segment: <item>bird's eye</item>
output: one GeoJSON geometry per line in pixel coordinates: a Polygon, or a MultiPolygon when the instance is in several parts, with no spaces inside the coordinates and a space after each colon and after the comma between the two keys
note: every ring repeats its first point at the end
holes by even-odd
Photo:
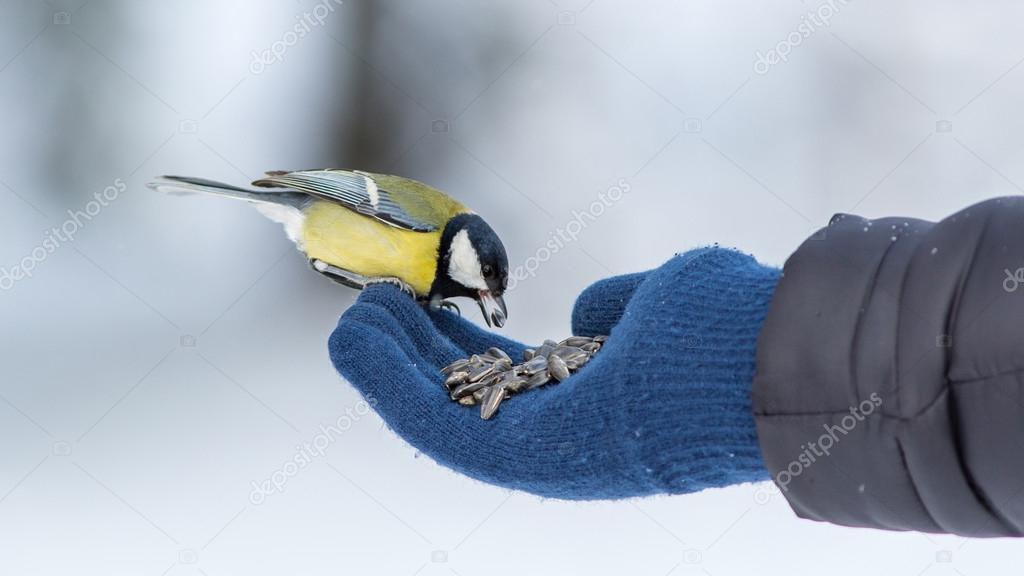
{"type": "Polygon", "coordinates": [[[482,266],[481,270],[484,277],[489,278],[493,276],[494,271],[492,266],[486,264],[482,266]]]}

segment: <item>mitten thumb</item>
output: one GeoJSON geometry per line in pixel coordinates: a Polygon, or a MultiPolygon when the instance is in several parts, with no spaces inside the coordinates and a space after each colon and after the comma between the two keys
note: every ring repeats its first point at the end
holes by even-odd
{"type": "Polygon", "coordinates": [[[586,288],[577,298],[572,314],[572,334],[587,336],[607,335],[620,319],[633,294],[646,277],[649,272],[640,272],[603,279],[586,288]]]}

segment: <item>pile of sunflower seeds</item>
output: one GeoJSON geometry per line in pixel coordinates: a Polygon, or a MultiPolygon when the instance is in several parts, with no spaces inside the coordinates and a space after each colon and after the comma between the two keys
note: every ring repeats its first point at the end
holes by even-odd
{"type": "Polygon", "coordinates": [[[502,402],[514,394],[540,387],[552,382],[561,382],[589,361],[607,340],[607,336],[573,336],[559,342],[547,340],[538,349],[525,349],[523,363],[515,364],[505,351],[494,347],[481,354],[458,360],[442,369],[441,373],[447,377],[444,384],[452,400],[466,406],[480,405],[480,417],[486,420],[493,416],[502,402]]]}

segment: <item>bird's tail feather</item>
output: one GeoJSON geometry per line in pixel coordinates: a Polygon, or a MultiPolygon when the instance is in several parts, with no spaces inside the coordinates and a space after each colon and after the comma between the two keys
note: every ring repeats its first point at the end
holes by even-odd
{"type": "Polygon", "coordinates": [[[147,184],[148,188],[171,194],[182,194],[203,193],[260,203],[279,204],[296,207],[301,207],[308,200],[308,196],[300,192],[276,190],[263,190],[247,189],[228,184],[202,178],[167,175],[147,184]]]}

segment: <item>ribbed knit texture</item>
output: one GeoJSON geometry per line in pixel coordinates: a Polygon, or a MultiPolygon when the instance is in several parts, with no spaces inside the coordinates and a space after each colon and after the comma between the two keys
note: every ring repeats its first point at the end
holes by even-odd
{"type": "Polygon", "coordinates": [[[497,345],[519,359],[525,346],[487,332],[447,311],[429,313],[392,286],[371,285],[341,319],[328,345],[337,370],[361,391],[394,431],[437,462],[482,481],[547,496],[568,499],[603,499],[662,493],[683,493],[768,478],[760,456],[750,404],[750,389],[755,367],[756,340],[780,271],[763,266],[747,255],[720,248],[704,248],[681,254],[653,271],[602,280],[580,294],[572,316],[574,332],[587,335],[610,333],[609,341],[591,362],[567,381],[517,395],[503,404],[493,420],[481,420],[477,411],[448,401],[438,369],[456,359],[497,345]]]}

